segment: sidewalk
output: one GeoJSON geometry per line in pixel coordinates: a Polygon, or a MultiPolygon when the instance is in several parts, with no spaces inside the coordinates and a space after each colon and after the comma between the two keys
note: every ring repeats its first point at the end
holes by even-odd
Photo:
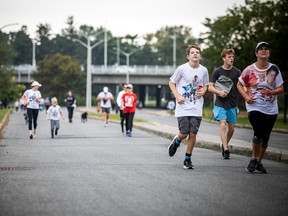
{"type": "MultiPolygon", "coordinates": [[[[179,132],[177,127],[159,123],[155,121],[147,121],[143,118],[144,122],[134,122],[134,127],[159,136],[167,138],[172,140],[175,135],[179,132]]],[[[196,147],[210,149],[220,151],[219,142],[219,136],[212,135],[208,133],[204,133],[203,131],[199,131],[197,135],[196,147]]],[[[252,153],[251,144],[252,143],[237,139],[233,138],[233,143],[229,144],[230,152],[236,154],[244,155],[250,157],[252,153]]],[[[279,149],[271,147],[267,148],[264,158],[266,159],[273,160],[281,162],[288,162],[288,150],[279,149]]],[[[170,115],[164,110],[154,110],[150,112],[152,112],[161,118],[161,116],[170,115]]],[[[76,110],[81,113],[85,108],[80,108],[76,110]]],[[[109,120],[112,122],[119,123],[118,121],[109,120]]],[[[95,112],[97,110],[92,109],[91,112],[95,112]]]]}
{"type": "MultiPolygon", "coordinates": [[[[172,139],[176,135],[178,131],[177,127],[150,121],[138,122],[134,122],[134,127],[153,134],[170,139],[172,139]]],[[[204,133],[203,131],[199,131],[197,135],[196,147],[210,149],[220,151],[219,144],[219,136],[212,135],[208,133],[204,133]]],[[[243,155],[251,157],[251,143],[241,140],[233,138],[233,142],[229,145],[231,153],[243,155]]],[[[271,147],[268,147],[264,157],[266,159],[282,162],[288,163],[288,150],[279,149],[271,147]]],[[[10,114],[7,114],[0,125],[0,132],[2,131],[9,119],[10,114]]],[[[162,115],[167,115],[165,110],[153,110],[160,119],[162,115]]],[[[76,112],[81,113],[86,109],[81,107],[76,109],[76,112]]],[[[111,120],[109,122],[119,123],[119,121],[111,120]]],[[[91,109],[90,112],[95,112],[95,109],[91,109]]],[[[90,115],[88,118],[92,118],[90,115]]],[[[0,137],[1,139],[1,132],[0,137]]]]}

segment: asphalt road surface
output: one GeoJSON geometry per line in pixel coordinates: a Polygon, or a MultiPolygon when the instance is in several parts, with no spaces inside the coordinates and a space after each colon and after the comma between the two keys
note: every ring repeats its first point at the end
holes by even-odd
{"type": "Polygon", "coordinates": [[[59,133],[54,140],[50,138],[50,125],[42,111],[39,116],[37,135],[32,141],[28,137],[28,130],[21,112],[11,114],[9,122],[4,131],[3,137],[0,142],[0,215],[11,216],[17,215],[30,216],[53,215],[57,216],[86,215],[155,216],[166,215],[177,216],[231,215],[235,216],[242,215],[265,216],[286,215],[288,210],[287,204],[288,196],[288,165],[265,159],[263,163],[269,174],[249,174],[245,170],[250,158],[239,155],[232,155],[231,160],[223,160],[220,156],[220,152],[195,147],[192,157],[195,170],[186,170],[182,168],[185,151],[185,145],[181,146],[173,158],[169,157],[166,150],[170,140],[137,129],[133,129],[133,137],[126,137],[121,134],[119,124],[110,123],[107,127],[103,127],[102,121],[89,119],[87,123],[81,123],[78,113],[71,124],[66,120],[61,120],[59,133]]]}

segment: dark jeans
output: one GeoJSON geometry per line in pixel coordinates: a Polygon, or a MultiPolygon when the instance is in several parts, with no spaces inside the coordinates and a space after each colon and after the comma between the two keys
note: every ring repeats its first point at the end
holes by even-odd
{"type": "Polygon", "coordinates": [[[123,111],[124,110],[120,110],[120,122],[122,133],[124,132],[124,125],[125,117],[123,111]]]}
{"type": "Polygon", "coordinates": [[[73,113],[74,107],[67,107],[68,112],[68,116],[69,120],[72,120],[73,116],[73,113]]]}
{"type": "Polygon", "coordinates": [[[133,125],[133,121],[135,112],[130,112],[132,113],[126,113],[124,114],[125,118],[126,131],[128,131],[132,132],[133,125]]]}
{"type": "Polygon", "coordinates": [[[31,130],[32,130],[32,120],[33,122],[34,129],[38,128],[37,127],[37,121],[39,110],[40,109],[33,109],[27,108],[28,122],[28,129],[31,130]]]}

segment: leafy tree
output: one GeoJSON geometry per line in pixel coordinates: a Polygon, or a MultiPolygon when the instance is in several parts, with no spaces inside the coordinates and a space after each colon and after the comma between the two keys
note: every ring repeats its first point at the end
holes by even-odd
{"type": "Polygon", "coordinates": [[[158,65],[173,65],[173,36],[175,32],[176,38],[176,65],[178,65],[184,63],[182,62],[187,60],[185,50],[188,44],[196,44],[196,40],[197,39],[192,36],[192,30],[190,27],[180,26],[176,26],[170,27],[166,26],[165,28],[161,28],[154,36],[156,39],[156,43],[152,45],[157,54],[158,65]]]}
{"type": "Polygon", "coordinates": [[[26,26],[22,26],[21,30],[17,32],[13,33],[10,34],[11,38],[11,44],[13,48],[17,53],[17,55],[15,59],[14,60],[14,65],[27,64],[31,64],[32,62],[32,42],[27,33],[27,28],[26,26]]]}
{"type": "Polygon", "coordinates": [[[215,66],[219,66],[222,62],[220,55],[223,48],[235,48],[236,56],[235,66],[239,67],[239,69],[244,69],[249,64],[253,63],[256,59],[254,51],[256,44],[260,41],[266,41],[271,45],[272,49],[271,62],[277,63],[282,71],[288,71],[288,64],[284,57],[285,55],[285,51],[288,47],[288,27],[286,23],[288,14],[288,0],[268,0],[264,1],[256,0],[246,0],[244,6],[235,6],[231,9],[227,9],[227,15],[219,17],[213,21],[207,17],[204,24],[209,30],[201,36],[207,48],[203,53],[205,65],[212,71],[215,66]]]}
{"type": "Polygon", "coordinates": [[[38,62],[38,71],[33,75],[39,82],[43,84],[42,89],[43,94],[49,97],[55,97],[63,98],[68,90],[71,89],[77,88],[80,78],[81,80],[82,74],[81,69],[78,61],[67,55],[56,54],[50,57],[46,57],[42,60],[38,62]]]}

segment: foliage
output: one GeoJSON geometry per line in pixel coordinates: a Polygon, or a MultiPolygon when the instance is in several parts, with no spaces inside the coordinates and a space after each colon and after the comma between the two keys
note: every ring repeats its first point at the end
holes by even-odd
{"type": "Polygon", "coordinates": [[[53,97],[55,96],[61,98],[65,96],[68,90],[72,89],[78,86],[79,80],[81,79],[82,73],[80,66],[78,61],[67,55],[56,54],[50,57],[46,57],[41,61],[38,62],[38,71],[34,75],[35,79],[40,82],[43,86],[41,87],[43,94],[47,97],[53,97]]]}
{"type": "Polygon", "coordinates": [[[202,35],[202,39],[208,48],[204,50],[203,55],[205,57],[203,60],[204,64],[208,67],[210,72],[216,67],[223,64],[220,54],[223,48],[234,48],[236,53],[235,66],[242,70],[248,65],[252,63],[256,60],[255,53],[255,46],[260,41],[266,41],[272,46],[271,62],[275,63],[284,71],[288,71],[288,66],[287,62],[283,56],[285,56],[285,51],[288,47],[288,28],[287,24],[288,8],[287,0],[278,0],[274,1],[270,0],[265,1],[255,0],[246,0],[244,6],[235,6],[231,9],[227,9],[227,15],[219,17],[213,21],[207,17],[204,24],[209,30],[202,35]]]}
{"type": "Polygon", "coordinates": [[[0,83],[0,101],[1,101],[3,106],[6,107],[11,102],[17,101],[15,100],[19,98],[20,98],[22,94],[22,92],[25,88],[25,86],[23,85],[16,85],[15,83],[15,79],[14,74],[11,68],[5,67],[0,67],[0,78],[1,76],[0,83]]]}

